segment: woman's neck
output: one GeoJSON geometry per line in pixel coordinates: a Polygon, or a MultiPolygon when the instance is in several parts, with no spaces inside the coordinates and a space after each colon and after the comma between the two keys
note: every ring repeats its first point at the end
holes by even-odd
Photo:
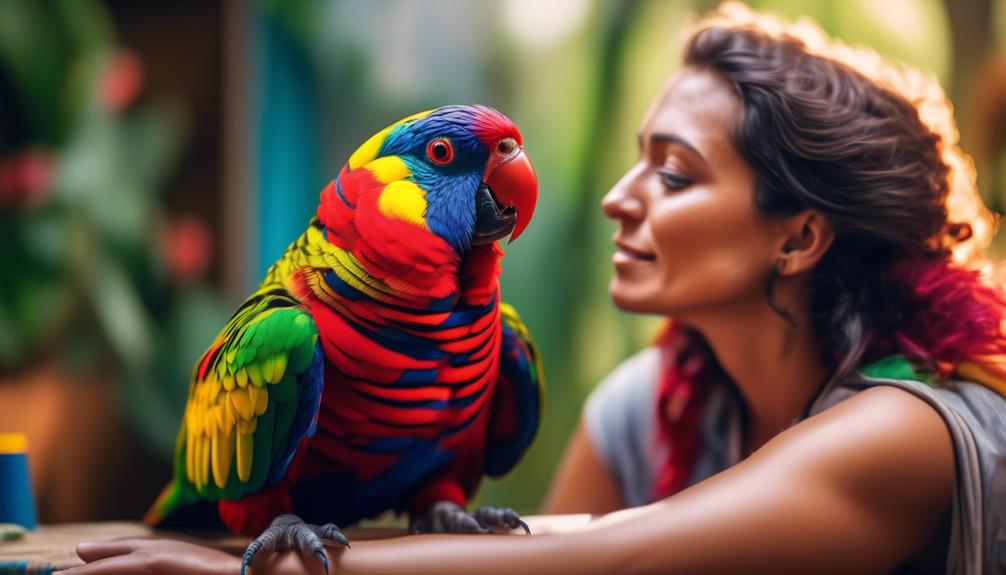
{"type": "Polygon", "coordinates": [[[702,334],[713,351],[720,366],[736,385],[746,406],[747,420],[743,443],[744,453],[748,454],[791,425],[802,416],[808,404],[819,391],[830,371],[821,359],[821,350],[810,321],[809,301],[800,306],[783,303],[797,322],[796,328],[773,310],[763,297],[729,308],[682,320],[702,334]]]}

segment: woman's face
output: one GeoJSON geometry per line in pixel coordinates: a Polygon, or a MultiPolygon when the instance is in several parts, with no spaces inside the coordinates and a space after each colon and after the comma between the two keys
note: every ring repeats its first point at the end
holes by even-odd
{"type": "Polygon", "coordinates": [[[612,259],[616,271],[609,290],[619,308],[636,312],[670,314],[686,320],[690,312],[714,309],[727,309],[734,304],[765,299],[764,291],[774,258],[771,224],[758,213],[753,200],[754,173],[732,144],[730,135],[740,116],[743,105],[731,86],[715,73],[687,67],[673,76],[646,116],[639,133],[640,159],[602,200],[604,213],[619,224],[614,240],[617,249],[612,259]]]}

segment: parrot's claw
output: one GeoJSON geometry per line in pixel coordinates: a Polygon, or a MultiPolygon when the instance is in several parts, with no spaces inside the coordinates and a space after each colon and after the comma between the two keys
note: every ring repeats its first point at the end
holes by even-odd
{"type": "Polygon", "coordinates": [[[530,534],[530,529],[515,510],[505,508],[483,507],[470,512],[454,503],[445,501],[441,501],[433,505],[427,514],[413,521],[410,528],[413,533],[505,533],[521,527],[526,534],[530,534]]]}
{"type": "Polygon", "coordinates": [[[328,573],[329,563],[322,539],[327,539],[350,548],[349,541],[336,525],[331,523],[321,526],[306,523],[296,515],[285,514],[277,517],[263,533],[251,542],[242,557],[241,575],[246,575],[247,568],[251,565],[258,553],[263,552],[267,553],[292,549],[298,549],[302,555],[312,554],[316,556],[328,573]]]}
{"type": "Polygon", "coordinates": [[[494,531],[511,531],[519,527],[523,529],[526,534],[530,534],[530,530],[527,524],[522,520],[517,512],[509,508],[483,507],[475,510],[473,513],[479,524],[494,531]]]}

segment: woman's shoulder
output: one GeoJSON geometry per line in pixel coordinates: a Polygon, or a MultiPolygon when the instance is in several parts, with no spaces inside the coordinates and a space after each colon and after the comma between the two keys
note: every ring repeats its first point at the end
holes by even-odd
{"type": "Polygon", "coordinates": [[[1004,380],[973,364],[963,364],[949,377],[937,376],[902,356],[892,356],[866,366],[825,391],[812,408],[812,412],[820,412],[853,396],[858,397],[871,390],[867,397],[878,397],[882,395],[901,395],[906,402],[909,396],[925,403],[940,416],[956,443],[973,443],[976,439],[986,447],[997,445],[1000,455],[1006,455],[1006,384],[1004,380]],[[893,394],[890,390],[897,390],[901,394],[893,394]],[[887,391],[881,395],[880,389],[887,391]]]}
{"type": "Polygon", "coordinates": [[[828,387],[814,403],[808,417],[781,434],[767,444],[766,449],[776,443],[791,449],[805,447],[819,455],[794,459],[801,464],[817,465],[821,461],[839,461],[851,471],[859,471],[859,464],[880,464],[886,461],[923,461],[919,456],[939,450],[931,448],[941,442],[950,447],[950,437],[941,415],[915,386],[925,384],[912,380],[883,380],[867,377],[860,373],[828,387]]]}
{"type": "Polygon", "coordinates": [[[999,390],[1002,384],[980,369],[958,369],[953,377],[936,377],[902,357],[895,356],[873,363],[828,389],[817,401],[804,431],[811,433],[829,426],[841,433],[857,438],[856,444],[863,444],[860,452],[847,453],[851,461],[877,454],[875,441],[896,451],[894,459],[881,461],[891,466],[892,472],[910,480],[913,486],[932,477],[934,464],[946,466],[932,459],[947,441],[952,447],[949,466],[954,474],[957,494],[953,499],[954,530],[965,535],[965,539],[950,542],[956,548],[950,555],[962,572],[1006,570],[1006,556],[996,549],[1006,548],[1006,483],[1001,480],[1001,470],[1006,464],[1006,398],[999,390]]]}
{"type": "MultiPolygon", "coordinates": [[[[991,387],[981,382],[957,378],[938,377],[900,356],[894,356],[866,366],[843,380],[828,387],[814,403],[805,422],[807,430],[833,426],[852,438],[869,440],[873,445],[895,447],[920,461],[932,444],[922,438],[938,436],[946,439],[953,448],[958,469],[980,477],[984,464],[989,458],[1002,460],[1006,453],[1006,399],[991,387]]],[[[854,448],[868,455],[868,449],[854,448]]]]}
{"type": "Polygon", "coordinates": [[[915,459],[918,454],[926,452],[934,443],[928,440],[944,440],[949,447],[950,438],[942,417],[930,404],[918,395],[897,386],[876,385],[862,388],[825,409],[816,412],[786,432],[812,443],[829,457],[849,455],[852,461],[860,459],[865,462],[894,451],[898,452],[908,459],[915,459]]]}
{"type": "MultiPolygon", "coordinates": [[[[836,509],[863,519],[865,525],[886,526],[896,525],[899,540],[891,543],[915,546],[929,538],[939,526],[952,500],[955,472],[953,443],[941,416],[924,401],[908,392],[894,387],[877,386],[866,389],[827,409],[811,416],[776,436],[748,459],[760,469],[771,470],[772,477],[781,477],[782,488],[817,490],[836,502],[836,509]]],[[[918,548],[904,549],[906,557],[918,548]]]]}

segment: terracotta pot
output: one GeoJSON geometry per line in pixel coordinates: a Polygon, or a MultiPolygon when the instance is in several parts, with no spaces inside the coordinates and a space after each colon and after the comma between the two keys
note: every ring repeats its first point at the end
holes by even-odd
{"type": "Polygon", "coordinates": [[[116,410],[115,391],[110,376],[99,376],[80,381],[73,381],[50,362],[12,376],[0,376],[0,432],[24,432],[28,438],[29,466],[40,523],[91,521],[117,519],[138,519],[170,476],[169,462],[158,461],[138,443],[124,426],[116,410]]]}

